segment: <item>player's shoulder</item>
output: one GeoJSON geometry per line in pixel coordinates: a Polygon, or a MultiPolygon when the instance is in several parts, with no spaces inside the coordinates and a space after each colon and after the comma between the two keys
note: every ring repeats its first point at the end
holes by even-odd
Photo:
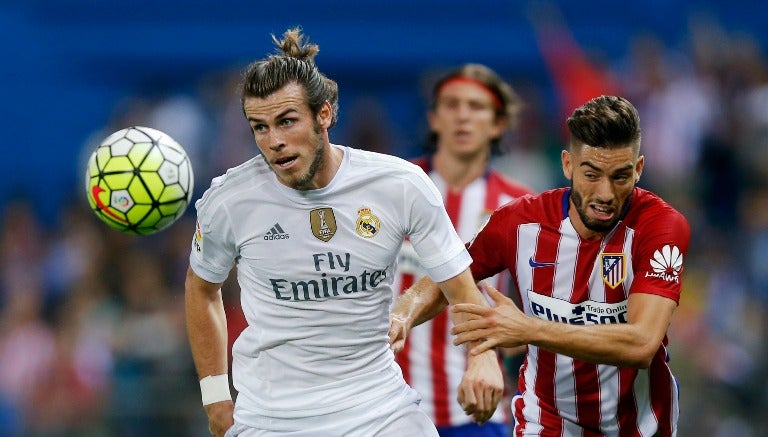
{"type": "Polygon", "coordinates": [[[196,203],[196,208],[199,209],[206,207],[216,207],[246,190],[251,191],[267,181],[272,172],[268,165],[260,154],[235,167],[230,168],[222,175],[213,178],[210,186],[196,203]]]}
{"type": "Polygon", "coordinates": [[[416,188],[421,191],[437,191],[431,180],[425,171],[418,165],[405,159],[396,156],[353,148],[347,148],[350,154],[349,165],[356,180],[367,183],[378,184],[384,183],[396,191],[394,187],[399,187],[407,191],[410,188],[416,188]]]}
{"type": "Polygon", "coordinates": [[[512,197],[515,198],[521,197],[529,194],[533,194],[534,192],[530,187],[516,180],[515,180],[500,172],[495,170],[489,170],[487,178],[488,179],[488,183],[493,185],[498,186],[499,191],[512,197]]]}
{"type": "Polygon", "coordinates": [[[562,221],[567,213],[568,189],[564,188],[559,188],[537,193],[527,193],[498,208],[493,214],[506,220],[521,223],[554,223],[562,221]]]}
{"type": "Polygon", "coordinates": [[[348,147],[346,149],[350,154],[350,164],[353,168],[360,169],[364,171],[370,171],[397,174],[404,174],[423,173],[423,171],[417,164],[396,156],[387,154],[348,147]]]}
{"type": "Polygon", "coordinates": [[[627,213],[626,220],[628,226],[635,227],[644,227],[655,228],[660,225],[669,226],[679,226],[689,230],[689,224],[684,215],[655,193],[642,188],[636,187],[633,192],[630,208],[627,213]]]}

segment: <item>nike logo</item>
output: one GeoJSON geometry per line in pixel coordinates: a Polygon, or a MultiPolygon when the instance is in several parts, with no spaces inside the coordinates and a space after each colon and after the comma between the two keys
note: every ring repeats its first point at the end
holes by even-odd
{"type": "Polygon", "coordinates": [[[538,262],[534,261],[533,257],[529,257],[529,266],[533,268],[542,267],[554,266],[557,265],[557,262],[538,262]]]}
{"type": "Polygon", "coordinates": [[[123,223],[129,223],[125,219],[119,216],[112,211],[108,209],[107,205],[104,204],[100,199],[98,195],[106,190],[97,185],[94,185],[91,190],[91,193],[98,208],[103,212],[113,218],[123,223]]]}

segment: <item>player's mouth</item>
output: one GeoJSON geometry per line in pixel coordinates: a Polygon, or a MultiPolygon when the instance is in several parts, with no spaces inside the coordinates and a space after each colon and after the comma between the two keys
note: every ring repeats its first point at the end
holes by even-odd
{"type": "Polygon", "coordinates": [[[589,207],[592,212],[594,217],[599,220],[610,220],[614,217],[615,213],[615,209],[608,205],[591,203],[589,207]]]}
{"type": "Polygon", "coordinates": [[[274,160],[274,166],[282,170],[286,170],[290,168],[298,159],[298,155],[294,156],[282,157],[274,160]]]}
{"type": "Polygon", "coordinates": [[[466,130],[461,130],[454,132],[454,138],[459,141],[466,142],[464,141],[469,141],[472,137],[471,132],[466,130]]]}

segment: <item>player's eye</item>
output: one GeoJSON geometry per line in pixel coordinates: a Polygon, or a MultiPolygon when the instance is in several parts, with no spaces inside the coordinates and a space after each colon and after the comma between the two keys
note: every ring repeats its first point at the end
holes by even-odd
{"type": "Polygon", "coordinates": [[[252,127],[253,132],[257,133],[264,132],[266,129],[266,125],[264,124],[253,124],[252,127]]]}
{"type": "Polygon", "coordinates": [[[449,98],[445,98],[440,100],[442,101],[440,102],[442,106],[448,109],[455,109],[459,107],[459,101],[456,99],[449,98]]]}
{"type": "Polygon", "coordinates": [[[476,111],[480,111],[485,110],[492,107],[491,106],[491,105],[484,102],[478,101],[474,101],[474,100],[469,102],[469,106],[471,110],[476,111]]]}
{"type": "Polygon", "coordinates": [[[289,118],[285,118],[280,121],[280,124],[283,126],[290,126],[294,124],[295,123],[295,119],[289,118]]]}

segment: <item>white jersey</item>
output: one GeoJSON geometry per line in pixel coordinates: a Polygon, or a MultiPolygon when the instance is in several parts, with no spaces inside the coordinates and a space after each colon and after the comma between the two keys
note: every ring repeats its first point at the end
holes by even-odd
{"type": "Polygon", "coordinates": [[[189,263],[196,274],[209,282],[221,283],[236,264],[242,306],[248,325],[233,346],[233,381],[238,391],[236,421],[258,427],[268,418],[300,418],[336,412],[373,399],[381,399],[401,393],[407,386],[388,346],[389,313],[397,255],[405,236],[409,238],[429,275],[437,282],[457,276],[472,262],[451,224],[438,191],[420,167],[399,158],[335,145],[344,151],[344,158],[331,184],[319,190],[297,191],[281,184],[260,155],[218,177],[197,204],[198,224],[189,263]]]}

